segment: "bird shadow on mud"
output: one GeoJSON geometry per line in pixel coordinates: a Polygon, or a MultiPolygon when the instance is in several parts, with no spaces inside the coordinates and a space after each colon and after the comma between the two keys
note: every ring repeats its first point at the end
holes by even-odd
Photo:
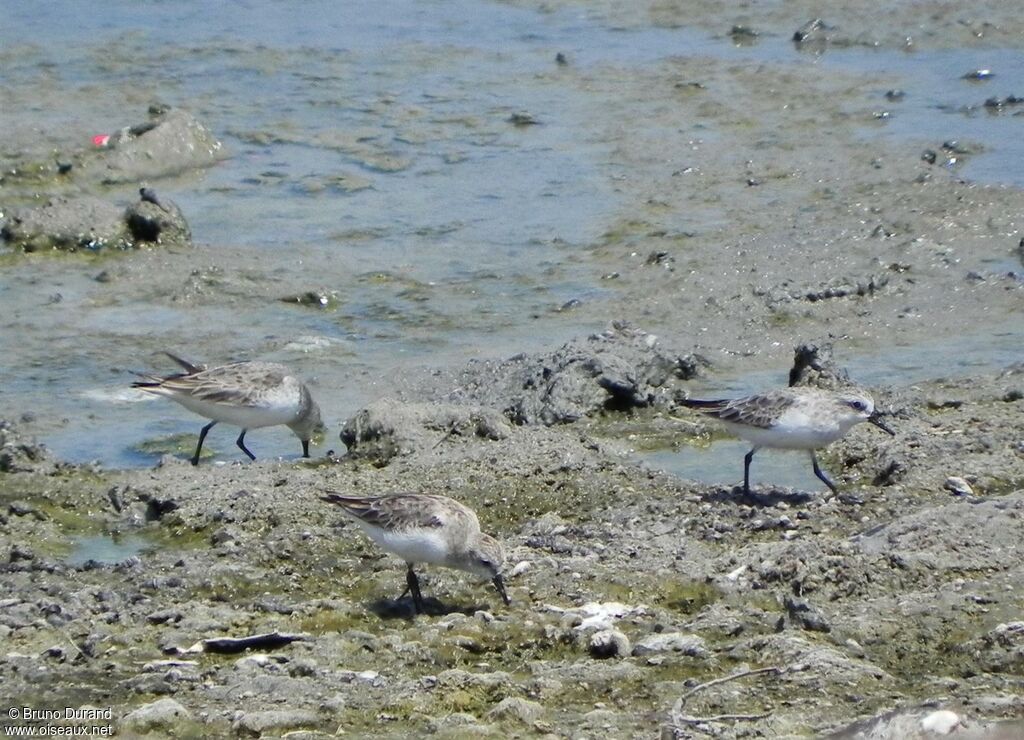
{"type": "MultiPolygon", "coordinates": [[[[367,603],[367,609],[378,617],[384,620],[401,619],[413,621],[417,615],[412,598],[407,596],[396,599],[380,598],[367,603]]],[[[471,616],[479,611],[489,609],[488,605],[461,605],[447,604],[433,597],[424,597],[423,602],[423,609],[421,613],[428,616],[444,616],[455,613],[471,616]]]]}
{"type": "Polygon", "coordinates": [[[700,497],[702,501],[717,503],[728,503],[767,507],[783,503],[794,505],[804,504],[819,498],[818,494],[786,488],[753,488],[746,493],[741,485],[731,487],[714,487],[700,497]]]}

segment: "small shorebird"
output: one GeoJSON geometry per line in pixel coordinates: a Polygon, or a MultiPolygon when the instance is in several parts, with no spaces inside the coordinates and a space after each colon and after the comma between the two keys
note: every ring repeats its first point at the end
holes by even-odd
{"type": "Polygon", "coordinates": [[[320,410],[306,386],[283,365],[261,362],[241,362],[213,368],[193,364],[166,351],[169,357],[183,368],[184,372],[162,377],[143,375],[146,380],[135,382],[132,386],[148,393],[167,397],[212,421],[201,429],[197,447],[191,463],[197,466],[205,438],[210,429],[220,421],[243,428],[235,443],[252,460],[257,459],[244,443],[245,434],[250,429],[284,424],[288,426],[302,442],[303,457],[309,457],[309,443],[312,436],[322,425],[320,410]]]}
{"type": "Polygon", "coordinates": [[[818,465],[814,451],[843,437],[857,424],[867,421],[891,435],[896,433],[878,418],[872,397],[860,391],[828,391],[807,387],[791,387],[731,400],[682,400],[682,405],[696,409],[721,421],[730,432],[754,445],[744,458],[744,493],[749,495],[749,468],[754,454],[763,447],[783,449],[808,450],[815,474],[834,493],[838,492],[835,485],[818,465]]]}
{"type": "Polygon", "coordinates": [[[338,505],[347,516],[356,521],[376,544],[407,562],[406,589],[400,597],[411,592],[416,613],[423,612],[423,601],[414,564],[425,563],[463,570],[490,580],[507,606],[510,602],[501,573],[505,558],[503,547],[495,538],[481,532],[476,514],[469,508],[451,498],[438,495],[399,493],[368,497],[348,496],[332,492],[320,497],[324,501],[338,505]]]}

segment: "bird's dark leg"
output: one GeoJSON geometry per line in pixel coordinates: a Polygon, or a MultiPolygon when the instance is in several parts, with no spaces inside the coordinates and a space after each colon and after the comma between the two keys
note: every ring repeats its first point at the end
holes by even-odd
{"type": "Polygon", "coordinates": [[[255,461],[256,459],[255,455],[245,446],[244,442],[244,438],[247,431],[244,428],[236,441],[236,444],[251,460],[255,461]]]}
{"type": "Polygon", "coordinates": [[[217,421],[212,421],[202,428],[199,437],[197,447],[191,461],[192,466],[197,466],[200,458],[200,454],[205,438],[212,427],[216,425],[217,421]]]}
{"type": "Polygon", "coordinates": [[[413,564],[408,562],[407,579],[407,591],[411,593],[414,605],[414,611],[417,613],[423,613],[423,602],[419,584],[418,578],[413,569],[413,564]]]}
{"type": "Polygon", "coordinates": [[[302,443],[303,455],[301,455],[305,458],[310,458],[309,451],[309,440],[302,440],[301,443],[302,443]]]}
{"type": "Polygon", "coordinates": [[[748,496],[750,492],[749,477],[749,470],[753,456],[759,448],[758,446],[754,446],[744,457],[744,494],[748,496]]]}
{"type": "Polygon", "coordinates": [[[506,606],[512,604],[506,591],[502,575],[500,573],[493,576],[492,582],[506,606]]]}
{"type": "Polygon", "coordinates": [[[834,494],[838,494],[838,490],[834,483],[830,479],[820,468],[814,451],[810,451],[810,455],[815,475],[828,486],[828,487],[834,494]]]}

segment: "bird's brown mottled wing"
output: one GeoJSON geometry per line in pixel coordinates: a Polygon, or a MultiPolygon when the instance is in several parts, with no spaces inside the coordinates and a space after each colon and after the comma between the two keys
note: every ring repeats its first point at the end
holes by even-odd
{"type": "Polygon", "coordinates": [[[792,395],[782,391],[775,391],[764,394],[749,396],[731,400],[704,401],[688,399],[682,401],[682,405],[697,409],[706,414],[724,421],[767,429],[775,425],[778,418],[795,402],[792,395]]]}
{"type": "Polygon", "coordinates": [[[443,527],[454,519],[470,518],[473,514],[452,500],[442,497],[419,494],[401,493],[367,497],[347,496],[335,493],[328,493],[321,500],[338,505],[353,517],[388,530],[397,530],[412,527],[435,528],[443,527]]]}
{"type": "Polygon", "coordinates": [[[237,406],[260,406],[263,402],[261,388],[270,388],[278,386],[283,382],[285,375],[283,371],[275,366],[271,365],[257,373],[252,372],[256,366],[252,363],[237,363],[213,368],[192,374],[179,374],[166,377],[161,384],[165,389],[212,403],[222,403],[237,406]]]}

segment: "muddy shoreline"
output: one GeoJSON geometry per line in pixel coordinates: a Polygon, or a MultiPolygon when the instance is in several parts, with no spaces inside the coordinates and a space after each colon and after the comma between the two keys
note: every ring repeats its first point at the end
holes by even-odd
{"type": "MultiPolygon", "coordinates": [[[[761,485],[750,500],[730,485],[700,485],[641,467],[629,459],[620,431],[680,426],[676,409],[655,407],[554,426],[512,426],[492,439],[459,429],[411,442],[386,464],[353,456],[312,461],[192,466],[169,455],[153,470],[107,472],[56,464],[12,428],[5,432],[2,523],[6,540],[2,621],[7,653],[0,660],[5,696],[18,706],[109,706],[125,734],[147,729],[181,737],[306,731],[313,737],[340,729],[355,736],[548,734],[563,737],[672,733],[674,703],[701,683],[744,671],[779,668],[779,676],[747,678],[699,692],[677,716],[765,715],[748,721],[682,723],[675,734],[820,736],[895,709],[881,724],[914,723],[938,709],[954,711],[977,737],[1013,737],[1021,712],[1020,616],[1024,573],[1018,553],[1024,530],[1024,456],[1018,423],[1024,376],[1019,369],[1002,375],[883,391],[899,434],[893,442],[861,429],[828,450],[826,460],[841,482],[842,496],[761,485]],[[499,533],[509,551],[511,607],[505,608],[485,585],[447,572],[429,573],[428,614],[414,619],[408,599],[397,601],[402,568],[317,500],[325,489],[365,493],[412,488],[451,495],[476,508],[486,529],[499,533]],[[195,651],[203,639],[275,633],[298,635],[292,644],[226,655],[195,651]],[[96,537],[140,543],[139,554],[67,564],[77,545],[96,537]],[[970,491],[947,485],[956,476],[970,491]]],[[[691,419],[690,435],[705,434],[691,419]]]]}
{"type": "MultiPolygon", "coordinates": [[[[95,254],[2,254],[11,307],[5,328],[23,339],[7,361],[12,378],[0,430],[0,695],[12,706],[111,708],[111,724],[124,736],[932,737],[924,730],[956,713],[958,737],[1010,738],[1024,734],[1024,369],[1021,367],[1024,191],[976,183],[961,174],[984,147],[948,138],[874,136],[900,108],[886,93],[913,80],[819,64],[815,55],[860,46],[890,50],[1019,47],[1021,18],[997,5],[975,7],[970,20],[945,6],[926,17],[901,4],[875,13],[823,14],[819,45],[794,59],[727,60],[680,51],[643,63],[580,63],[571,53],[524,81],[532,93],[569,94],[582,122],[569,139],[589,152],[595,179],[613,193],[615,206],[587,225],[600,235],[581,243],[550,235],[507,316],[487,301],[504,291],[500,269],[475,284],[369,269],[357,289],[332,283],[339,253],[297,247],[297,258],[276,261],[243,245],[203,243],[95,254]],[[204,362],[256,356],[292,363],[328,412],[329,434],[309,462],[279,458],[270,431],[260,441],[271,453],[254,464],[240,463],[224,441],[215,460],[193,468],[170,445],[190,446],[199,420],[152,426],[144,468],[107,470],[102,464],[67,464],[34,442],[81,424],[79,435],[118,435],[118,422],[142,414],[170,416],[107,393],[105,405],[61,392],[64,377],[87,378],[89,389],[124,388],[151,351],[184,348],[204,362]],[[821,456],[842,495],[774,485],[766,473],[745,498],[735,487],[743,460],[724,460],[713,481],[695,481],[642,464],[645,450],[701,455],[719,439],[714,428],[677,405],[680,395],[784,383],[796,345],[830,346],[837,366],[870,390],[891,418],[894,440],[860,427],[821,456]],[[428,614],[413,620],[399,565],[317,499],[326,489],[352,493],[419,490],[455,496],[478,512],[510,552],[506,609],[486,586],[452,572],[428,572],[428,614]],[[201,649],[204,639],[278,633],[297,637],[232,654],[201,649]],[[386,365],[396,335],[443,349],[386,365]],[[466,325],[467,343],[447,346],[433,335],[466,325]],[[530,281],[576,285],[568,296],[530,281]],[[174,316],[168,325],[144,324],[144,314],[174,316]],[[373,306],[372,321],[354,317],[358,304],[373,306]]],[[[500,105],[469,120],[377,101],[385,122],[360,133],[246,130],[247,144],[314,146],[325,141],[367,164],[355,193],[386,189],[425,149],[458,168],[468,151],[510,135],[510,112],[500,105]],[[396,157],[392,127],[414,154],[396,157]]],[[[812,16],[791,8],[731,15],[720,4],[651,3],[642,13],[589,9],[613,29],[690,27],[722,36],[785,40],[812,16]]],[[[138,201],[138,186],[7,179],[0,190],[3,214],[54,195],[138,201]]],[[[28,162],[64,142],[32,125],[32,85],[14,83],[5,162],[28,162]]],[[[559,125],[559,110],[523,110],[538,123],[514,127],[522,145],[559,125]]],[[[346,224],[338,243],[363,249],[376,233],[346,224]]],[[[961,99],[981,105],[985,88],[951,79],[961,99]]],[[[38,92],[56,105],[68,92],[55,82],[38,92]]],[[[281,54],[273,64],[303,68],[303,55],[281,54]]],[[[201,182],[185,175],[165,184],[181,191],[201,182]]]]}

